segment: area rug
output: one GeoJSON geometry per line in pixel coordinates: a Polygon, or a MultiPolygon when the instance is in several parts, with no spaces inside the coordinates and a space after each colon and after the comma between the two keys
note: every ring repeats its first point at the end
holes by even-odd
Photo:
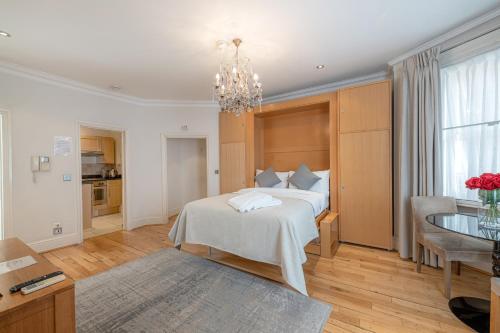
{"type": "Polygon", "coordinates": [[[76,282],[76,311],[77,329],[78,333],[97,332],[201,332],[207,333],[236,332],[321,332],[331,310],[331,306],[300,294],[277,283],[260,278],[175,249],[165,249],[151,255],[111,269],[102,273],[76,282]]]}

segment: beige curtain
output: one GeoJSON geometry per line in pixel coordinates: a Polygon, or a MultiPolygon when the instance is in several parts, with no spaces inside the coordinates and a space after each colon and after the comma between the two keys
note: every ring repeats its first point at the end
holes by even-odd
{"type": "MultiPolygon", "coordinates": [[[[394,209],[395,231],[397,238],[398,249],[402,258],[412,258],[416,251],[416,247],[411,216],[410,197],[417,195],[438,195],[442,193],[440,179],[440,157],[439,146],[441,131],[439,111],[440,102],[439,89],[439,67],[438,60],[440,49],[436,47],[411,57],[393,66],[394,86],[394,209]]],[[[434,266],[438,263],[436,256],[426,251],[426,263],[434,266]]]]}

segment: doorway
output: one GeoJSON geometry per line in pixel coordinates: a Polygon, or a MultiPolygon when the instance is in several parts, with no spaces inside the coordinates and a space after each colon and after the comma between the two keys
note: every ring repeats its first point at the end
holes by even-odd
{"type": "Polygon", "coordinates": [[[10,237],[13,237],[13,229],[11,212],[12,184],[11,169],[10,158],[11,154],[10,145],[10,113],[6,110],[0,109],[0,240],[10,237]]]}
{"type": "Polygon", "coordinates": [[[82,221],[83,239],[100,236],[110,233],[123,230],[125,225],[124,212],[124,169],[124,135],[123,131],[80,125],[80,134],[81,173],[82,189],[82,221]]]}
{"type": "Polygon", "coordinates": [[[167,215],[169,222],[172,222],[186,203],[207,197],[207,139],[198,137],[196,138],[178,138],[166,137],[166,175],[167,195],[166,197],[167,215]]]}

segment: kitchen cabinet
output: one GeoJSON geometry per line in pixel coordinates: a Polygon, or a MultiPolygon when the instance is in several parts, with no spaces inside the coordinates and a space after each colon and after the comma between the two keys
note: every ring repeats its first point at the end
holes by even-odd
{"type": "Polygon", "coordinates": [[[92,217],[92,184],[83,184],[82,187],[82,211],[83,225],[83,229],[87,229],[92,228],[92,221],[91,223],[92,217]]]}
{"type": "Polygon", "coordinates": [[[113,180],[108,180],[107,183],[107,208],[113,208],[120,207],[122,203],[122,183],[121,179],[115,179],[113,180]]]}
{"type": "Polygon", "coordinates": [[[81,152],[83,153],[90,152],[101,152],[101,144],[98,136],[82,136],[80,139],[81,152]]]}
{"type": "Polygon", "coordinates": [[[99,163],[111,164],[115,164],[115,140],[111,137],[89,136],[82,136],[80,139],[81,153],[84,153],[88,155],[98,155],[102,157],[99,163]]]}
{"type": "Polygon", "coordinates": [[[115,164],[115,143],[113,138],[109,137],[100,137],[101,145],[101,151],[103,154],[103,158],[102,162],[106,164],[115,164]]]}

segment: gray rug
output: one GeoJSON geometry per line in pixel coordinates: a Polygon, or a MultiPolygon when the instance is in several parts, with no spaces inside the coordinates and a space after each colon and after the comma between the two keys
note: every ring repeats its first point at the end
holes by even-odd
{"type": "Polygon", "coordinates": [[[321,332],[331,310],[331,306],[307,297],[273,282],[173,249],[166,249],[83,280],[76,282],[76,315],[78,332],[199,332],[321,332]]]}

